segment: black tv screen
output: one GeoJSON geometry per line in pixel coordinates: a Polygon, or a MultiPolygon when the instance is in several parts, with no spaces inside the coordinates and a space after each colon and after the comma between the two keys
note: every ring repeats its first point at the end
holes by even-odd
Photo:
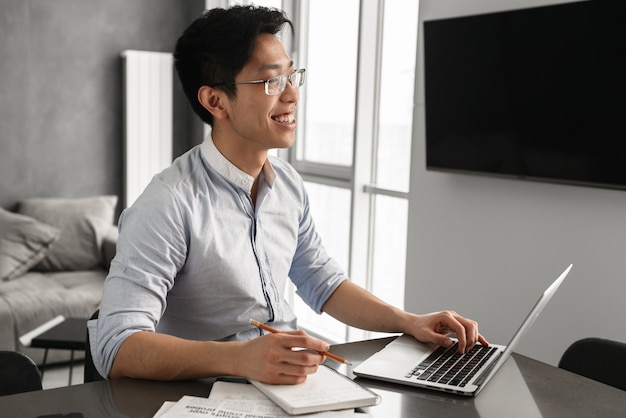
{"type": "Polygon", "coordinates": [[[425,21],[423,26],[426,133],[426,163],[428,169],[483,174],[619,188],[626,187],[626,0],[592,0],[469,16],[425,21]]]}

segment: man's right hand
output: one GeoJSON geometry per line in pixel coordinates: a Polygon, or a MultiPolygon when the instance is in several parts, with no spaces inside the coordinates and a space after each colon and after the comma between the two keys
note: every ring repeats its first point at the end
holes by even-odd
{"type": "Polygon", "coordinates": [[[303,382],[309,374],[316,373],[319,364],[325,361],[325,356],[318,353],[329,350],[329,345],[325,342],[311,337],[303,331],[288,331],[274,334],[270,334],[245,342],[241,352],[241,357],[238,363],[240,368],[239,375],[255,380],[272,384],[295,384],[303,382]]]}

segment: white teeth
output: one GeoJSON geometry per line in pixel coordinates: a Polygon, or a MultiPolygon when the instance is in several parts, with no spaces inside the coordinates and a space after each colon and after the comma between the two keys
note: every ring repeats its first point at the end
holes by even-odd
{"type": "Polygon", "coordinates": [[[271,118],[279,122],[284,123],[290,123],[294,121],[295,119],[294,115],[292,114],[287,114],[289,115],[284,115],[274,116],[271,118]]]}

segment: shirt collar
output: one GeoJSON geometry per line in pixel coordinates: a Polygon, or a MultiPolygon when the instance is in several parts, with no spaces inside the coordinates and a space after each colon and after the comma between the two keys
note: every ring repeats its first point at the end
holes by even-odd
{"type": "MultiPolygon", "coordinates": [[[[250,193],[254,181],[253,177],[238,168],[225,157],[221,153],[217,148],[214,143],[210,135],[206,137],[201,146],[201,152],[204,157],[215,170],[233,184],[246,190],[250,193]]],[[[273,186],[276,176],[276,174],[268,157],[263,166],[263,174],[265,181],[269,187],[273,186]]]]}

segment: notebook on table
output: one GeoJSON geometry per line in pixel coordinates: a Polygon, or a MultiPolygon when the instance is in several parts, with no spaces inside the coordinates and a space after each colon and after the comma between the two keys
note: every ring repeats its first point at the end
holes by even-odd
{"type": "Polygon", "coordinates": [[[403,335],[395,339],[384,348],[367,359],[353,370],[354,375],[380,380],[471,396],[476,396],[506,361],[515,348],[562,283],[572,267],[571,263],[556,280],[544,291],[510,341],[506,346],[493,344],[488,347],[478,344],[468,353],[461,355],[457,353],[457,340],[451,348],[445,348],[432,344],[421,343],[411,336],[403,335]]]}
{"type": "Polygon", "coordinates": [[[320,365],[316,373],[309,375],[304,382],[296,385],[273,385],[251,380],[251,383],[288,413],[294,415],[334,410],[347,409],[377,405],[381,400],[380,396],[344,375],[325,365],[320,365]]]}

